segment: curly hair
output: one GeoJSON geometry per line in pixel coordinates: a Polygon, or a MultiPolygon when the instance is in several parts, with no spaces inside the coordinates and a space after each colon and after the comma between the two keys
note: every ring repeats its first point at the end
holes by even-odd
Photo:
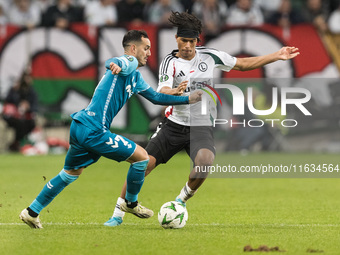
{"type": "Polygon", "coordinates": [[[195,16],[186,12],[178,13],[180,12],[173,12],[172,10],[172,13],[168,20],[173,26],[182,29],[190,29],[198,31],[199,34],[201,34],[202,30],[202,22],[195,16]]]}

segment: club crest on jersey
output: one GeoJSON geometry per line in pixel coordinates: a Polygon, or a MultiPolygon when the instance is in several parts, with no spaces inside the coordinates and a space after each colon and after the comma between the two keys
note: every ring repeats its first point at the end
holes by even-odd
{"type": "Polygon", "coordinates": [[[201,62],[198,66],[198,67],[201,72],[205,72],[208,68],[207,64],[205,62],[201,62]]]}
{"type": "Polygon", "coordinates": [[[133,62],[133,57],[131,56],[126,56],[127,59],[131,62],[133,62]]]}
{"type": "Polygon", "coordinates": [[[159,80],[160,82],[164,82],[168,80],[169,78],[169,76],[165,74],[163,75],[161,75],[159,80]]]}

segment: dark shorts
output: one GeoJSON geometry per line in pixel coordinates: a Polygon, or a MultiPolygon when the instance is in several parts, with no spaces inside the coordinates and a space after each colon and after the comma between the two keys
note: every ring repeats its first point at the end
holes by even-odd
{"type": "Polygon", "coordinates": [[[165,163],[173,156],[180,151],[184,149],[190,157],[193,162],[199,150],[204,148],[211,150],[215,155],[215,149],[214,142],[213,131],[212,127],[193,127],[180,125],[171,121],[165,117],[151,138],[145,149],[148,153],[150,155],[156,158],[156,165],[165,163]]]}

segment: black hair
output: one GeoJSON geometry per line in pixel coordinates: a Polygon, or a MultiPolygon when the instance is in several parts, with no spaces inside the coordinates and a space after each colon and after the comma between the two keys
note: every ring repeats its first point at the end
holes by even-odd
{"type": "Polygon", "coordinates": [[[173,26],[178,28],[179,29],[187,29],[194,30],[198,32],[198,34],[201,34],[202,30],[202,22],[195,16],[186,12],[178,13],[180,12],[173,12],[172,10],[172,13],[168,20],[171,24],[173,26]]]}
{"type": "Polygon", "coordinates": [[[143,30],[129,30],[125,35],[123,39],[122,44],[124,49],[128,46],[130,46],[129,43],[134,42],[141,42],[142,40],[142,38],[148,38],[148,37],[147,33],[143,30]]]}

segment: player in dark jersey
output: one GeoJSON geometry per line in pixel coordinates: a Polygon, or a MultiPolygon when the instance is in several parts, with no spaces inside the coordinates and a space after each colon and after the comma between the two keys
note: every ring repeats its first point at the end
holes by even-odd
{"type": "Polygon", "coordinates": [[[125,201],[120,206],[121,211],[132,213],[141,218],[148,218],[153,215],[153,211],[139,204],[137,198],[144,181],[145,172],[149,159],[147,152],[140,146],[125,137],[110,132],[110,126],[119,111],[133,94],[139,94],[154,103],[163,105],[197,103],[200,99],[200,94],[183,97],[172,96],[156,92],[146,83],[137,68],[145,65],[148,58],[151,54],[150,49],[151,45],[147,35],[144,31],[131,30],[123,37],[123,44],[125,55],[106,61],[106,72],[96,88],[91,101],[87,108],[71,115],[73,120],[70,129],[70,147],[66,156],[64,167],[59,174],[48,182],[30,206],[21,212],[20,219],[33,228],[42,228],[38,215],[63,189],[78,178],[84,168],[96,162],[102,156],[119,162],[124,161],[131,163],[127,177],[127,187],[125,201]]]}
{"type": "MultiPolygon", "coordinates": [[[[203,79],[209,79],[213,77],[213,72],[214,68],[219,68],[224,71],[237,70],[243,71],[252,70],[273,62],[280,60],[287,60],[296,57],[299,53],[297,48],[293,47],[283,47],[278,51],[268,55],[255,57],[243,58],[235,58],[224,52],[212,49],[208,49],[203,47],[196,47],[199,40],[199,36],[202,30],[202,22],[194,16],[185,12],[183,13],[173,12],[169,19],[170,23],[177,28],[177,33],[175,37],[179,48],[165,57],[160,66],[159,73],[159,86],[157,91],[171,95],[185,96],[189,93],[186,89],[188,81],[195,81],[196,78],[203,79]]],[[[166,109],[166,118],[162,123],[159,130],[153,135],[146,148],[150,158],[146,171],[146,175],[150,173],[157,165],[165,163],[175,154],[184,149],[186,150],[194,164],[194,169],[190,173],[188,181],[177,196],[176,200],[184,204],[192,197],[205,180],[208,173],[196,173],[195,166],[212,166],[215,156],[215,150],[213,137],[212,122],[208,119],[200,118],[199,113],[202,105],[198,103],[189,106],[171,106],[166,109]]],[[[119,197],[112,218],[103,225],[110,226],[117,226],[121,224],[125,213],[120,210],[120,205],[124,200],[126,186],[125,184],[119,197]]]]}

